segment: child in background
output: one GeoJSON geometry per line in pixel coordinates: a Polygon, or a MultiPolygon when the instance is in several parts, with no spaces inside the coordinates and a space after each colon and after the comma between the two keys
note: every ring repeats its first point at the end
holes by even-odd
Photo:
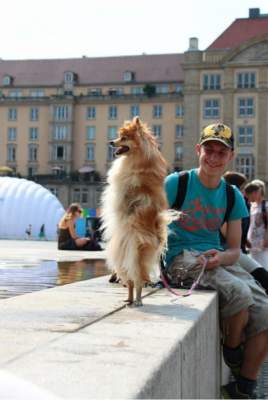
{"type": "Polygon", "coordinates": [[[250,208],[250,225],[248,233],[248,239],[251,244],[250,250],[250,254],[252,258],[262,265],[268,272],[268,228],[267,224],[268,218],[268,202],[264,198],[265,191],[265,187],[264,182],[259,180],[255,180],[246,185],[245,189],[245,193],[251,205],[250,208]]]}
{"type": "MultiPolygon", "coordinates": [[[[250,225],[250,217],[246,217],[241,220],[242,227],[241,252],[239,260],[239,264],[259,282],[268,295],[268,272],[261,264],[251,257],[246,254],[248,253],[247,248],[250,248],[251,244],[247,239],[248,232],[250,225]]],[[[247,179],[244,174],[233,171],[227,171],[224,175],[225,180],[230,184],[236,186],[244,195],[244,190],[247,184],[247,179]]],[[[246,197],[244,197],[247,205],[248,209],[250,209],[250,205],[248,202],[246,197]]],[[[224,235],[224,226],[223,228],[223,237],[224,235]]]]}

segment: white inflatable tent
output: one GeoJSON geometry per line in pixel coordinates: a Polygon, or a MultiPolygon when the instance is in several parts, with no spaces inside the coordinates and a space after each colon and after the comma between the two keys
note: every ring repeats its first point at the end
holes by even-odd
{"type": "Polygon", "coordinates": [[[0,177],[0,238],[17,239],[23,239],[27,236],[25,232],[30,223],[32,226],[32,238],[37,240],[41,225],[45,223],[45,235],[48,240],[56,240],[57,236],[57,225],[64,212],[64,208],[56,197],[47,189],[40,185],[28,180],[11,177],[0,177]]]}

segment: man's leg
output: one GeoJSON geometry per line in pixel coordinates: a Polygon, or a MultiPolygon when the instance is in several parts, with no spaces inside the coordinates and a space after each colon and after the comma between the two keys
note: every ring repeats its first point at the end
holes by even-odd
{"type": "Polygon", "coordinates": [[[232,348],[236,348],[240,345],[243,338],[243,336],[244,330],[248,322],[248,309],[244,309],[232,316],[224,319],[223,323],[224,339],[224,343],[227,347],[232,348]]]}
{"type": "Polygon", "coordinates": [[[268,354],[268,329],[267,331],[262,332],[255,336],[251,337],[246,341],[244,349],[244,357],[240,372],[242,376],[243,376],[249,379],[255,380],[262,365],[264,361],[268,354]]]}

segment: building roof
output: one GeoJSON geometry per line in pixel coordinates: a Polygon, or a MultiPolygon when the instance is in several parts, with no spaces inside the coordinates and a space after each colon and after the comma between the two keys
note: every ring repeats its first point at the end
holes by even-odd
{"type": "Polygon", "coordinates": [[[227,49],[231,49],[236,47],[252,38],[268,33],[268,17],[260,17],[256,18],[236,19],[206,50],[227,49]]]}
{"type": "Polygon", "coordinates": [[[135,83],[172,82],[183,81],[183,71],[181,65],[184,58],[184,54],[162,54],[158,55],[141,55],[93,58],[85,57],[74,59],[58,59],[36,60],[0,60],[0,85],[2,85],[4,75],[9,75],[13,77],[13,86],[53,86],[62,84],[65,71],[71,71],[77,74],[78,78],[78,84],[87,85],[113,84],[117,83],[121,84],[125,83],[123,77],[124,71],[131,71],[135,73],[135,83]]]}

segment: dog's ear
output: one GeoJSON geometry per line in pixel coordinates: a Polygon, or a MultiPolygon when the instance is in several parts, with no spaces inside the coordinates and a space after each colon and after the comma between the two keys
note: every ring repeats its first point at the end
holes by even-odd
{"type": "Polygon", "coordinates": [[[141,122],[139,116],[135,116],[133,119],[133,123],[139,127],[141,126],[141,122]]]}

